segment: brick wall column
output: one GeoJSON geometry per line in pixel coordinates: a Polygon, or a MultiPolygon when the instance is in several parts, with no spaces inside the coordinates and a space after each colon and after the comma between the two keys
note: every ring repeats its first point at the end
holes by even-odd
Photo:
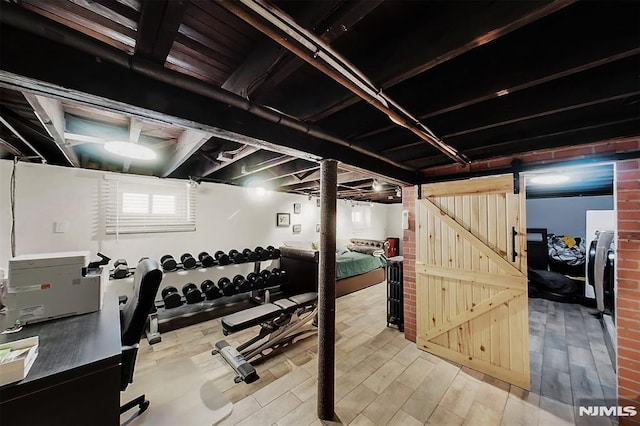
{"type": "Polygon", "coordinates": [[[404,292],[404,328],[405,338],[414,342],[416,341],[416,277],[415,273],[416,227],[415,217],[417,192],[417,187],[404,187],[402,191],[403,209],[409,211],[409,229],[403,231],[403,255],[404,259],[403,264],[404,292]]]}
{"type": "MultiPolygon", "coordinates": [[[[618,340],[618,392],[620,405],[635,405],[640,413],[640,160],[619,161],[616,167],[617,189],[617,248],[616,257],[617,289],[616,324],[618,340]]],[[[634,418],[620,417],[622,425],[640,425],[640,414],[634,418]]]]}

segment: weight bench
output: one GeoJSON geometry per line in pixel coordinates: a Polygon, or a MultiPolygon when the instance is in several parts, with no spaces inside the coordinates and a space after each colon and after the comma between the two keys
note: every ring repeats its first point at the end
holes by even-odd
{"type": "Polygon", "coordinates": [[[212,352],[213,355],[219,353],[222,357],[233,369],[237,375],[234,379],[235,383],[243,382],[251,383],[259,379],[257,372],[249,361],[259,356],[261,357],[273,350],[289,345],[296,339],[300,340],[317,333],[316,325],[308,324],[315,318],[317,311],[317,293],[311,292],[289,297],[234,313],[221,319],[222,329],[225,336],[248,328],[257,325],[261,325],[259,334],[236,348],[230,345],[224,340],[215,343],[215,348],[212,352]]]}

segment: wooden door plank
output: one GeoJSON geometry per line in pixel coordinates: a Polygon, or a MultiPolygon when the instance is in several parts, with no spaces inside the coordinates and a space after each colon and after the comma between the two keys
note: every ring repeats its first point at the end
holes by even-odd
{"type": "Polygon", "coordinates": [[[447,266],[426,265],[421,262],[416,262],[416,273],[437,276],[454,279],[458,279],[466,281],[485,284],[496,287],[515,289],[524,291],[528,288],[526,278],[506,275],[495,275],[491,273],[446,267],[447,266]]]}
{"type": "Polygon", "coordinates": [[[485,194],[494,193],[502,193],[513,192],[513,179],[511,175],[505,175],[505,176],[486,178],[471,179],[462,181],[436,183],[430,184],[424,184],[422,187],[422,197],[428,197],[450,196],[461,195],[485,194]]]}
{"type": "MultiPolygon", "coordinates": [[[[478,234],[473,234],[478,236],[482,243],[485,247],[487,243],[487,227],[488,223],[487,210],[487,200],[488,196],[486,194],[482,194],[477,197],[479,201],[479,223],[478,234]]],[[[489,272],[489,257],[484,254],[480,248],[476,246],[476,248],[479,252],[480,262],[480,270],[484,272],[489,272]]]]}
{"type": "Polygon", "coordinates": [[[435,214],[441,214],[438,217],[441,223],[445,224],[455,230],[464,238],[468,240],[486,256],[493,261],[503,270],[509,275],[522,276],[522,272],[509,262],[481,241],[479,238],[472,234],[463,227],[454,219],[447,215],[441,213],[441,210],[428,199],[423,199],[419,201],[435,214]]]}
{"type": "Polygon", "coordinates": [[[500,378],[521,388],[526,390],[530,390],[530,376],[521,372],[507,369],[494,365],[489,362],[470,356],[456,352],[448,348],[443,347],[419,337],[417,345],[423,349],[438,356],[469,367],[492,376],[500,378]]]}
{"type": "MultiPolygon", "coordinates": [[[[498,253],[497,228],[497,204],[496,199],[501,194],[487,194],[487,219],[488,223],[487,228],[487,246],[502,259],[504,259],[501,253],[498,253]]],[[[489,273],[498,274],[500,269],[505,269],[499,267],[499,263],[492,258],[489,264],[489,273]]]]}
{"type": "Polygon", "coordinates": [[[510,301],[510,300],[523,294],[522,291],[508,289],[498,293],[496,296],[488,298],[470,309],[432,329],[427,333],[421,335],[420,337],[427,340],[431,340],[436,337],[456,327],[490,311],[499,305],[510,301]]]}

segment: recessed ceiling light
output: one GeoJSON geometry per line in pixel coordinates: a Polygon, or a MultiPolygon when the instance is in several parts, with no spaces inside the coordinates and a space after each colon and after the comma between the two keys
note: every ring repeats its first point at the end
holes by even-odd
{"type": "Polygon", "coordinates": [[[156,153],[151,149],[145,146],[135,143],[120,141],[111,141],[104,144],[104,149],[107,151],[116,155],[131,159],[144,160],[152,160],[157,157],[156,153]]]}
{"type": "Polygon", "coordinates": [[[545,174],[536,176],[531,179],[531,183],[537,184],[550,185],[562,183],[566,182],[570,179],[567,175],[557,174],[545,174]]]}

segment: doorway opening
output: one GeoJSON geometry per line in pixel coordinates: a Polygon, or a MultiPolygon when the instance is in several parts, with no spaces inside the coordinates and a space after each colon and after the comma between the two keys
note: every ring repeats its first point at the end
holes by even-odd
{"type": "Polygon", "coordinates": [[[554,401],[562,403],[566,416],[572,416],[573,407],[584,405],[582,401],[616,399],[615,352],[616,348],[614,271],[616,223],[615,202],[615,164],[604,163],[581,166],[542,169],[525,173],[526,189],[530,356],[532,392],[540,394],[540,405],[554,401]]]}

